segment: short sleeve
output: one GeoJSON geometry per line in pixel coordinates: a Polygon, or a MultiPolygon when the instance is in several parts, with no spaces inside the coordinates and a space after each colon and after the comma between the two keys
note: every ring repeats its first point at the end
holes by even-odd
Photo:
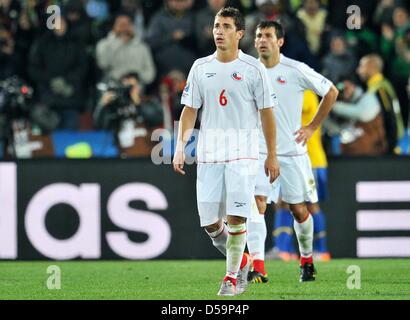
{"type": "Polygon", "coordinates": [[[303,63],[298,66],[300,78],[300,84],[304,90],[312,90],[317,94],[322,97],[326,95],[333,84],[332,82],[303,63]]]}
{"type": "Polygon", "coordinates": [[[181,104],[197,109],[198,109],[202,106],[203,102],[202,97],[200,92],[200,88],[197,80],[198,78],[197,74],[198,70],[196,64],[194,64],[191,69],[188,76],[187,82],[183,91],[181,99],[181,104]]]}
{"type": "Polygon", "coordinates": [[[254,97],[258,109],[277,107],[278,103],[276,94],[273,90],[273,86],[272,86],[266,69],[261,63],[259,68],[257,68],[257,73],[255,77],[256,81],[255,80],[254,93],[254,97]]]}

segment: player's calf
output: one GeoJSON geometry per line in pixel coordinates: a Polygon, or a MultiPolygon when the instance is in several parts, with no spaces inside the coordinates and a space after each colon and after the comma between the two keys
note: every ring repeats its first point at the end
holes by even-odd
{"type": "Polygon", "coordinates": [[[311,281],[315,280],[315,269],[313,263],[313,219],[311,215],[308,211],[306,205],[302,204],[296,205],[290,205],[290,208],[295,218],[294,224],[294,228],[297,238],[299,246],[300,256],[301,254],[300,265],[301,272],[300,281],[302,282],[307,281],[311,281]]]}
{"type": "Polygon", "coordinates": [[[226,245],[228,237],[228,233],[227,228],[224,222],[221,220],[215,224],[205,227],[205,230],[211,239],[214,246],[225,256],[226,256],[226,245]]]}

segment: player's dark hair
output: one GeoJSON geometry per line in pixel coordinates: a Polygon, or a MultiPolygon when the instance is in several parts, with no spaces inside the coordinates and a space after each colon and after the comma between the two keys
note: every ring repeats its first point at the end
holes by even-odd
{"type": "Polygon", "coordinates": [[[245,21],[244,17],[241,12],[237,9],[232,7],[226,7],[221,9],[220,9],[216,15],[216,17],[232,18],[234,21],[235,26],[238,32],[242,30],[245,31],[245,21]]]}
{"type": "Polygon", "coordinates": [[[285,34],[284,28],[283,27],[279,22],[275,21],[262,21],[257,25],[256,29],[260,29],[273,28],[275,29],[275,33],[278,40],[279,39],[284,38],[285,34]]]}

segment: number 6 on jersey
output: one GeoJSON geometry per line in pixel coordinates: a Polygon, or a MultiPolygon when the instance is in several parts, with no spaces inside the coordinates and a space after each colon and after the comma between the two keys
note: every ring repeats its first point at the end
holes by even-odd
{"type": "Polygon", "coordinates": [[[219,98],[219,102],[222,107],[226,106],[228,102],[227,98],[228,97],[224,96],[225,92],[225,89],[221,91],[219,98]]]}

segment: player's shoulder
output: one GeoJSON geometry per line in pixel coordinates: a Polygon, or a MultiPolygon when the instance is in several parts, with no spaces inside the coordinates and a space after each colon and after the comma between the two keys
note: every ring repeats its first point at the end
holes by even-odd
{"type": "Polygon", "coordinates": [[[192,69],[194,69],[200,66],[204,65],[208,63],[210,63],[216,58],[214,53],[211,55],[199,58],[195,60],[192,66],[192,69]]]}
{"type": "Polygon", "coordinates": [[[256,58],[241,51],[239,53],[239,60],[243,61],[242,62],[247,64],[257,69],[263,69],[264,67],[262,63],[257,59],[256,58]]]}
{"type": "Polygon", "coordinates": [[[307,68],[311,68],[306,64],[300,61],[293,59],[287,57],[282,54],[281,53],[280,64],[281,66],[286,68],[294,70],[299,72],[303,72],[307,68]]]}
{"type": "Polygon", "coordinates": [[[312,80],[313,79],[320,79],[320,81],[324,81],[322,80],[326,78],[324,76],[317,72],[311,67],[305,63],[297,60],[291,59],[282,55],[281,58],[280,63],[281,65],[289,70],[295,78],[300,78],[312,80]]]}

